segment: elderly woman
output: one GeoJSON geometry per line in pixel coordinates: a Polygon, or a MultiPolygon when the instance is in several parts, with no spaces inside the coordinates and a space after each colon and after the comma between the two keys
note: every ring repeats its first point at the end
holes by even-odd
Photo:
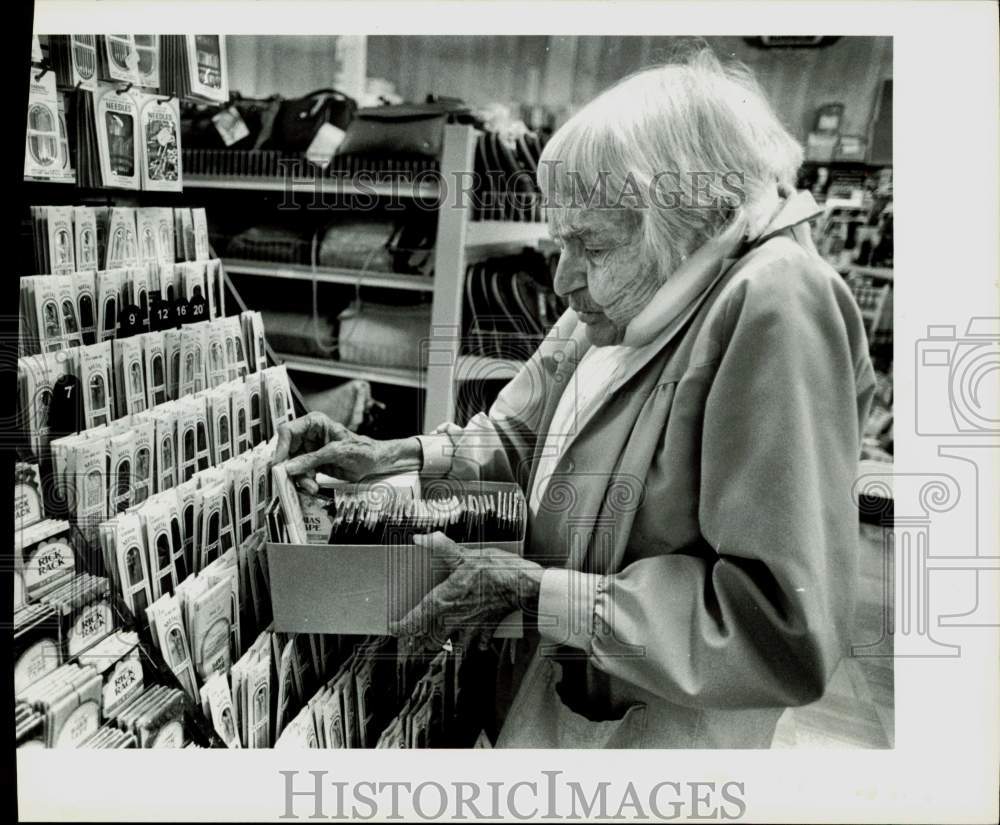
{"type": "Polygon", "coordinates": [[[592,101],[553,136],[542,157],[538,181],[549,203],[551,231],[561,250],[554,287],[571,307],[491,408],[462,427],[447,423],[430,435],[389,442],[371,442],[311,414],[280,433],[279,458],[294,454],[287,471],[305,479],[318,469],[346,479],[419,466],[424,474],[520,482],[528,498],[530,515],[525,559],[501,553],[473,556],[438,534],[427,538],[453,571],[397,628],[404,635],[491,627],[516,607],[538,618],[513,675],[518,687],[496,744],[508,747],[768,747],[782,709],[818,699],[844,650],[855,585],[858,516],[851,495],[863,423],[874,387],[861,316],[841,278],[815,254],[807,221],[818,212],[810,196],[791,190],[801,153],[747,73],[703,53],[686,62],[637,73],[592,101]]]}

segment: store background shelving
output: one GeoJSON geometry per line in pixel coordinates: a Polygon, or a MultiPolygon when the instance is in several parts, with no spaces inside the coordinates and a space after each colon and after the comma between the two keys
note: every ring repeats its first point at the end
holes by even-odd
{"type": "Polygon", "coordinates": [[[331,205],[336,198],[358,196],[401,201],[422,201],[422,206],[436,206],[433,276],[404,274],[222,257],[230,290],[238,293],[245,278],[274,282],[274,289],[280,289],[283,281],[350,286],[424,293],[431,297],[431,329],[426,343],[426,368],[389,368],[275,351],[275,359],[295,372],[414,388],[424,392],[423,415],[424,430],[455,417],[458,382],[474,380],[505,380],[513,377],[521,363],[515,359],[463,355],[461,345],[464,278],[469,262],[483,257],[545,246],[548,233],[544,212],[538,205],[518,212],[476,210],[473,193],[448,183],[465,179],[473,169],[477,129],[466,125],[447,125],[440,161],[380,161],[375,164],[350,159],[324,170],[306,167],[301,160],[276,153],[185,150],[185,189],[219,195],[224,206],[226,196],[252,192],[292,198],[307,196],[302,202],[320,212],[326,207],[342,209],[344,204],[331,205]]]}

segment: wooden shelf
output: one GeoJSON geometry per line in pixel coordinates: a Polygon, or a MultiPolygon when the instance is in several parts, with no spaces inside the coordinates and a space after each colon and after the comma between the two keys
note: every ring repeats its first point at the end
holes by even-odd
{"type": "Polygon", "coordinates": [[[282,177],[212,176],[189,174],[184,176],[183,183],[184,189],[202,189],[285,192],[290,190],[294,193],[325,195],[350,194],[388,196],[395,195],[402,198],[437,198],[439,189],[436,183],[428,182],[417,184],[402,182],[394,183],[367,181],[363,184],[357,184],[348,177],[319,175],[314,178],[293,178],[290,182],[282,177]]]}
{"type": "Polygon", "coordinates": [[[425,383],[425,374],[423,370],[372,366],[343,362],[330,359],[275,353],[275,357],[290,370],[349,379],[360,379],[379,383],[418,388],[423,388],[425,383]]]}
{"type": "Polygon", "coordinates": [[[867,476],[874,476],[878,482],[865,487],[861,492],[873,498],[892,500],[894,496],[893,473],[894,462],[869,459],[859,459],[857,479],[861,480],[867,476]],[[882,494],[888,492],[888,497],[882,494]]]}
{"type": "Polygon", "coordinates": [[[864,276],[869,276],[876,279],[886,280],[892,282],[894,270],[892,267],[874,267],[851,265],[846,265],[838,270],[844,275],[851,274],[856,274],[864,276]]]}
{"type": "Polygon", "coordinates": [[[537,246],[539,242],[550,238],[547,222],[523,221],[487,221],[470,221],[467,226],[466,235],[466,249],[474,249],[478,247],[509,244],[528,246],[537,246]]]}
{"type": "Polygon", "coordinates": [[[434,278],[416,275],[324,267],[312,267],[308,265],[225,258],[223,262],[224,269],[229,273],[303,281],[355,285],[425,292],[432,292],[434,287],[434,278]]]}

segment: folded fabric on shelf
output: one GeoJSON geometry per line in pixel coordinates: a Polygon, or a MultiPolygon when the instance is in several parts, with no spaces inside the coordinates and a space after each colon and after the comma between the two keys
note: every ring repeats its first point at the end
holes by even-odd
{"type": "Polygon", "coordinates": [[[342,361],[382,367],[419,368],[426,366],[426,348],[421,345],[428,338],[430,330],[431,309],[429,304],[405,307],[365,302],[355,302],[340,315],[339,353],[342,361]]]}
{"type": "Polygon", "coordinates": [[[252,226],[233,236],[227,246],[225,254],[231,258],[237,258],[292,263],[309,264],[311,260],[312,240],[312,230],[306,232],[279,225],[271,225],[252,226]]]}
{"type": "Polygon", "coordinates": [[[270,344],[278,352],[324,358],[331,357],[336,345],[336,333],[334,321],[319,315],[315,316],[307,312],[293,312],[262,310],[262,315],[270,344]]]}

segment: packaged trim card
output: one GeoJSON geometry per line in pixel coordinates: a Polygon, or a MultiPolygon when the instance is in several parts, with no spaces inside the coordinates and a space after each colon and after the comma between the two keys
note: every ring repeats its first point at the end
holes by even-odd
{"type": "Polygon", "coordinates": [[[139,516],[135,512],[121,515],[116,521],[115,539],[118,576],[126,605],[135,617],[141,621],[145,616],[146,607],[151,603],[145,541],[139,516]]]}
{"type": "Polygon", "coordinates": [[[106,245],[105,268],[108,269],[137,266],[140,262],[137,242],[135,209],[130,207],[113,207],[110,212],[106,245]]]}
{"type": "Polygon", "coordinates": [[[195,238],[192,212],[190,208],[181,207],[175,209],[175,214],[179,214],[180,220],[180,240],[183,245],[183,260],[192,262],[197,260],[195,249],[195,238]]]}
{"type": "Polygon", "coordinates": [[[57,96],[57,110],[60,160],[55,174],[51,180],[71,184],[76,182],[76,173],[73,167],[73,159],[70,151],[66,116],[67,96],[60,92],[57,96]]]}
{"type": "MultiPolygon", "coordinates": [[[[108,515],[107,441],[103,438],[83,439],[73,451],[68,482],[73,488],[72,496],[75,500],[75,519],[77,526],[91,543],[97,534],[99,525],[108,515]]],[[[117,579],[117,570],[115,566],[107,566],[107,573],[113,579],[117,579]]]]}
{"type": "Polygon", "coordinates": [[[209,239],[208,234],[207,217],[205,208],[191,208],[192,228],[195,254],[193,260],[200,261],[206,261],[210,259],[209,239]]]}
{"type": "Polygon", "coordinates": [[[134,441],[134,449],[132,467],[132,506],[138,505],[145,501],[153,492],[153,470],[155,446],[155,422],[147,416],[141,417],[137,416],[131,428],[134,441]]]}
{"type": "Polygon", "coordinates": [[[158,493],[176,487],[177,478],[176,418],[172,409],[161,408],[152,412],[155,424],[156,462],[156,487],[158,493]]]}
{"type": "Polygon", "coordinates": [[[228,747],[237,749],[241,747],[240,739],[237,730],[232,700],[226,678],[222,673],[214,673],[208,677],[205,686],[208,699],[213,727],[228,747]]]}
{"type": "Polygon", "coordinates": [[[198,471],[199,455],[197,444],[198,428],[198,411],[194,405],[187,403],[178,403],[176,413],[178,469],[178,483],[181,485],[192,480],[194,476],[198,471]]]}
{"type": "Polygon", "coordinates": [[[123,83],[139,84],[138,69],[139,59],[135,49],[134,36],[129,34],[108,34],[99,36],[99,50],[98,54],[101,78],[106,80],[123,83]]]}
{"type": "Polygon", "coordinates": [[[113,395],[111,345],[110,340],[97,344],[79,348],[79,378],[84,401],[84,415],[87,429],[107,424],[114,420],[113,409],[113,395]]]}
{"type": "Polygon", "coordinates": [[[112,87],[106,87],[95,103],[95,121],[101,165],[102,179],[104,186],[136,190],[140,189],[138,108],[132,95],[112,87]]]}
{"type": "Polygon", "coordinates": [[[175,227],[173,211],[170,207],[156,207],[155,214],[160,260],[173,263],[176,259],[175,234],[175,227]]]}
{"type": "Polygon", "coordinates": [[[31,68],[29,76],[29,87],[24,174],[26,178],[51,179],[59,174],[62,160],[60,148],[58,110],[58,98],[56,90],[56,76],[54,72],[31,68]]]}
{"type": "Polygon", "coordinates": [[[267,353],[264,332],[263,320],[259,311],[248,310],[241,313],[245,336],[248,343],[249,362],[251,371],[259,371],[267,368],[267,353]]]}
{"type": "Polygon", "coordinates": [[[159,244],[156,228],[156,210],[148,207],[142,207],[135,209],[137,233],[138,257],[141,264],[146,264],[154,263],[160,261],[159,244]]]}
{"type": "Polygon", "coordinates": [[[121,334],[135,334],[136,326],[146,332],[149,328],[149,293],[150,289],[149,278],[149,271],[146,266],[140,265],[129,267],[124,283],[125,293],[123,304],[139,309],[135,324],[130,324],[131,329],[127,330],[121,334]]]}
{"type": "MultiPolygon", "coordinates": [[[[222,580],[195,598],[192,607],[192,626],[191,641],[195,667],[202,679],[208,680],[214,672],[222,674],[228,672],[230,665],[230,618],[231,586],[229,581],[222,580]]],[[[225,697],[232,702],[224,677],[222,677],[225,697]]]]}
{"type": "Polygon", "coordinates": [[[144,411],[147,407],[142,345],[139,336],[130,338],[116,339],[113,343],[118,418],[144,411]]]}
{"type": "Polygon", "coordinates": [[[168,101],[156,96],[143,96],[139,99],[141,104],[140,117],[142,160],[142,188],[146,190],[180,192],[182,188],[180,126],[179,105],[175,97],[168,101]]]}
{"type": "Polygon", "coordinates": [[[63,340],[66,348],[80,347],[83,343],[77,311],[76,290],[73,275],[55,275],[48,278],[56,288],[62,315],[63,327],[63,340]]]}
{"type": "Polygon", "coordinates": [[[30,282],[34,287],[34,300],[40,351],[44,353],[65,348],[65,331],[60,304],[60,297],[55,280],[51,277],[32,277],[30,282]]]}
{"type": "Polygon", "coordinates": [[[250,420],[248,398],[246,385],[241,382],[229,385],[228,390],[230,405],[234,455],[240,455],[249,451],[252,447],[250,427],[250,420]]]}
{"type": "Polygon", "coordinates": [[[179,396],[183,396],[197,393],[206,388],[206,371],[205,356],[207,323],[194,323],[181,328],[181,361],[182,365],[179,389],[179,396]]]}
{"type": "Polygon", "coordinates": [[[218,103],[225,103],[229,98],[225,37],[221,35],[185,35],[185,40],[188,75],[188,87],[193,94],[218,103]]]}
{"type": "Polygon", "coordinates": [[[232,462],[228,469],[232,491],[232,495],[234,506],[235,530],[237,543],[241,547],[250,536],[254,529],[253,484],[253,462],[251,456],[243,456],[232,462]]]}
{"type": "Polygon", "coordinates": [[[172,400],[179,398],[179,391],[181,380],[182,333],[180,329],[168,329],[163,332],[163,343],[166,362],[167,388],[168,398],[172,400]]]}
{"type": "Polygon", "coordinates": [[[248,373],[248,367],[241,319],[237,316],[229,316],[221,319],[226,338],[226,361],[229,380],[244,379],[248,373]]]}
{"type": "Polygon", "coordinates": [[[173,596],[165,596],[152,605],[151,610],[155,616],[155,628],[160,650],[166,662],[179,681],[184,690],[192,700],[197,700],[197,688],[188,639],[183,625],[179,603],[173,596]]]}
{"type": "Polygon", "coordinates": [[[183,545],[186,563],[188,570],[196,572],[196,562],[195,541],[197,529],[196,525],[197,515],[196,511],[198,483],[195,479],[177,484],[175,493],[183,531],[183,545]]]}
{"type": "Polygon", "coordinates": [[[146,379],[147,399],[147,406],[151,409],[165,403],[168,399],[166,358],[162,332],[151,332],[139,337],[142,345],[146,379]]]}
{"type": "Polygon", "coordinates": [[[228,393],[223,387],[209,391],[207,395],[207,402],[213,464],[217,466],[233,458],[233,438],[230,401],[228,393]]]}
{"type": "Polygon", "coordinates": [[[124,512],[132,506],[132,485],[133,463],[135,450],[134,435],[130,429],[108,438],[108,460],[109,476],[108,491],[109,495],[108,506],[108,514],[112,516],[124,512]]]}
{"type": "Polygon", "coordinates": [[[229,381],[226,357],[226,334],[223,325],[217,322],[208,323],[206,330],[208,361],[207,366],[207,374],[208,388],[217,388],[229,381]]]}
{"type": "Polygon", "coordinates": [[[41,456],[42,437],[52,396],[52,390],[57,378],[53,356],[31,355],[18,358],[18,405],[19,429],[26,440],[26,447],[35,458],[41,456]]]}
{"type": "Polygon", "coordinates": [[[97,88],[97,71],[98,65],[96,49],[96,35],[53,35],[49,37],[50,47],[50,56],[56,65],[60,84],[69,87],[81,87],[92,91],[97,88]]]}
{"type": "Polygon", "coordinates": [[[138,57],[136,69],[138,78],[137,85],[151,89],[159,89],[160,84],[159,67],[159,47],[160,35],[152,34],[134,34],[133,39],[133,45],[138,57]]]}
{"type": "Polygon", "coordinates": [[[83,345],[93,345],[96,341],[97,326],[96,295],[96,272],[91,269],[74,272],[71,277],[74,290],[77,313],[83,345]]]}
{"type": "Polygon", "coordinates": [[[122,281],[126,270],[116,269],[110,270],[99,270],[96,274],[96,283],[98,314],[97,319],[97,337],[100,342],[107,342],[116,337],[118,328],[118,316],[122,301],[122,281]]]}
{"type": "Polygon", "coordinates": [[[183,548],[174,548],[167,505],[154,502],[149,502],[138,511],[143,520],[145,530],[148,568],[150,572],[151,593],[155,604],[163,594],[172,595],[180,581],[176,567],[176,557],[178,552],[183,559],[183,548]]]}
{"type": "Polygon", "coordinates": [[[47,235],[51,272],[55,275],[73,274],[77,269],[74,247],[73,216],[73,208],[68,206],[61,207],[49,206],[47,210],[47,235]]]}
{"type": "Polygon", "coordinates": [[[262,373],[264,392],[267,403],[267,410],[269,418],[268,437],[274,436],[279,425],[285,422],[294,420],[295,416],[288,377],[287,368],[283,365],[265,369],[262,373]]]}

